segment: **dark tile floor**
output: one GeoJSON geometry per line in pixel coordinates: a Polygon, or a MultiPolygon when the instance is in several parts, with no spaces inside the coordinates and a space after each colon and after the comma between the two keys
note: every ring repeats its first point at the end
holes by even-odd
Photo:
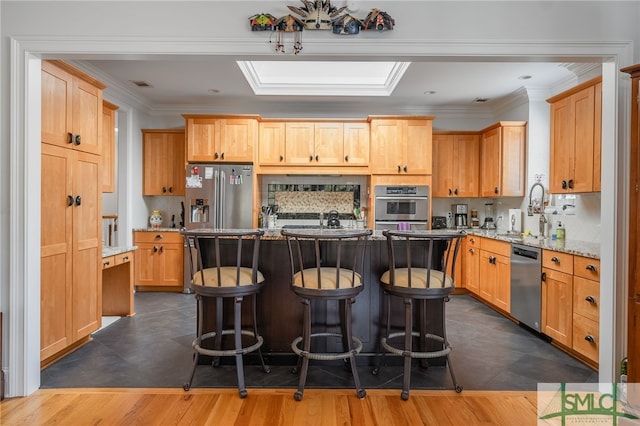
{"type": "MultiPolygon", "coordinates": [[[[181,387],[190,373],[192,356],[191,345],[195,330],[195,301],[193,295],[170,293],[135,293],[136,316],[129,318],[123,318],[95,333],[93,341],[42,371],[41,388],[90,387],[181,387]]],[[[453,349],[451,353],[452,363],[459,383],[467,390],[536,390],[537,382],[598,382],[597,373],[469,296],[455,295],[447,305],[447,332],[453,349]]],[[[256,365],[246,365],[245,370],[247,387],[296,388],[298,376],[291,374],[291,366],[271,365],[271,374],[266,374],[256,365]]],[[[337,387],[352,388],[351,374],[341,366],[317,363],[310,368],[307,383],[308,388],[337,387]]],[[[236,387],[235,367],[229,364],[215,369],[208,365],[199,365],[192,387],[236,387]]],[[[371,375],[371,367],[359,364],[358,369],[364,388],[402,388],[402,368],[398,365],[385,366],[377,376],[371,375]]],[[[432,367],[427,370],[414,367],[411,384],[413,389],[451,388],[450,375],[445,367],[432,367]]]]}

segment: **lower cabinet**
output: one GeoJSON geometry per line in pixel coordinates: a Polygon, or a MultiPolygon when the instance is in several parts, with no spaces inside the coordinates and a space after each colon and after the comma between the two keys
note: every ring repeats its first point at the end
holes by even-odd
{"type": "Polygon", "coordinates": [[[511,246],[510,243],[495,240],[487,238],[480,238],[479,271],[479,296],[488,302],[505,312],[510,314],[510,278],[511,274],[510,257],[511,246]]]}
{"type": "Polygon", "coordinates": [[[133,290],[134,254],[133,250],[122,253],[102,258],[102,315],[107,316],[131,316],[135,315],[134,308],[133,290]]]}
{"type": "Polygon", "coordinates": [[[599,349],[599,273],[600,265],[598,260],[569,254],[543,250],[542,260],[543,264],[542,299],[542,332],[550,337],[557,343],[576,353],[597,365],[599,349]]]}
{"type": "Polygon", "coordinates": [[[177,232],[155,231],[134,231],[134,244],[139,247],[135,257],[135,275],[134,284],[138,290],[183,290],[183,267],[184,245],[182,235],[177,232]]]}
{"type": "Polygon", "coordinates": [[[480,248],[480,238],[472,235],[465,237],[462,243],[462,249],[458,262],[462,264],[462,284],[467,290],[477,295],[479,294],[479,281],[480,277],[479,272],[480,248]]]}

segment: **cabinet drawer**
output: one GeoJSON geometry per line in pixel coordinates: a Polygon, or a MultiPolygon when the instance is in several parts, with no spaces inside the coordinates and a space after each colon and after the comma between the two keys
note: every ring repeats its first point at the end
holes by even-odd
{"type": "Polygon", "coordinates": [[[160,243],[160,242],[168,244],[173,243],[183,243],[184,240],[182,235],[178,232],[164,232],[144,231],[139,232],[134,232],[134,239],[135,243],[160,243]]]}
{"type": "Polygon", "coordinates": [[[599,355],[599,327],[598,322],[574,313],[573,318],[573,349],[592,360],[598,363],[599,355]]]}
{"type": "Polygon", "coordinates": [[[126,252],[114,256],[115,258],[115,264],[118,265],[126,263],[131,262],[133,257],[133,253],[131,252],[126,252]]]}
{"type": "Polygon", "coordinates": [[[598,282],[600,281],[600,261],[597,259],[588,258],[580,256],[574,256],[574,275],[598,282]]]}
{"type": "Polygon", "coordinates": [[[569,254],[563,253],[547,250],[543,250],[542,259],[542,267],[555,270],[572,275],[573,273],[573,255],[569,254]]]}
{"type": "Polygon", "coordinates": [[[488,238],[482,238],[480,243],[482,250],[491,252],[503,256],[510,257],[511,249],[511,244],[507,242],[500,241],[488,238]]]}
{"type": "Polygon", "coordinates": [[[115,256],[110,256],[106,257],[103,257],[102,260],[102,269],[106,269],[115,266],[116,264],[115,256]]]}
{"type": "Polygon", "coordinates": [[[581,315],[595,321],[599,321],[599,283],[594,281],[585,279],[574,275],[573,302],[573,312],[581,315]]]}
{"type": "Polygon", "coordinates": [[[467,247],[470,248],[474,247],[479,248],[480,248],[482,238],[472,235],[468,235],[466,238],[467,247]]]}

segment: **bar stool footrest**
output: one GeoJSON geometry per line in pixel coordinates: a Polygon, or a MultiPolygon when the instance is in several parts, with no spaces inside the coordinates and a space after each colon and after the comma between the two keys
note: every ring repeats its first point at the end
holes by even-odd
{"type": "MultiPolygon", "coordinates": [[[[203,334],[201,337],[194,339],[192,346],[194,350],[199,354],[218,357],[221,356],[234,356],[241,352],[242,355],[258,350],[263,344],[263,337],[259,335],[257,337],[254,332],[249,330],[241,330],[241,334],[255,338],[256,342],[250,346],[244,347],[239,351],[235,349],[223,350],[210,349],[201,347],[200,344],[207,339],[213,338],[217,335],[216,331],[203,334]]],[[[227,330],[222,330],[222,335],[233,335],[235,330],[229,329],[227,330]]]]}
{"type": "MultiPolygon", "coordinates": [[[[293,340],[291,347],[294,353],[299,356],[314,360],[324,360],[322,361],[330,360],[347,359],[359,353],[363,347],[361,340],[354,336],[351,337],[356,346],[350,352],[335,353],[316,353],[304,351],[297,346],[303,339],[300,335],[297,338],[293,340]]],[[[341,338],[343,334],[337,333],[314,333],[310,335],[311,338],[320,337],[337,337],[341,338]]]]}
{"type": "MultiPolygon", "coordinates": [[[[389,334],[386,338],[382,338],[381,343],[384,348],[390,353],[402,356],[410,356],[411,358],[426,359],[436,358],[448,355],[451,351],[451,346],[446,342],[444,338],[440,336],[432,334],[426,334],[425,338],[443,343],[445,346],[442,350],[436,351],[420,352],[422,351],[408,351],[393,346],[387,341],[390,339],[405,336],[405,332],[395,332],[389,334]]],[[[412,337],[420,337],[419,332],[412,332],[412,337]]]]}

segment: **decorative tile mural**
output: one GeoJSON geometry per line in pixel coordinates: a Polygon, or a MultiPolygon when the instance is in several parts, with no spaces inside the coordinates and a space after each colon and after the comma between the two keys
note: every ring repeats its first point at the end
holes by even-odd
{"type": "Polygon", "coordinates": [[[317,217],[320,212],[326,213],[332,210],[337,210],[342,218],[351,218],[355,207],[360,207],[360,185],[346,184],[325,184],[321,185],[307,184],[268,184],[268,204],[277,206],[278,217],[282,219],[300,219],[317,217]]]}

